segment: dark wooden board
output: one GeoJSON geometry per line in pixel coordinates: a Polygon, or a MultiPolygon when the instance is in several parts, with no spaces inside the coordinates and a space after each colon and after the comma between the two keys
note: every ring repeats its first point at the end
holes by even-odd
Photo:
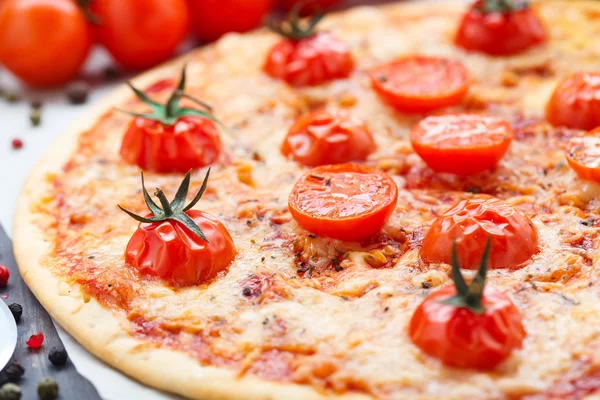
{"type": "MultiPolygon", "coordinates": [[[[36,299],[25,284],[18,272],[12,249],[12,243],[0,225],[0,264],[7,266],[11,273],[9,284],[6,288],[0,290],[0,297],[6,304],[17,303],[23,306],[23,316],[17,326],[18,330],[18,341],[16,350],[11,361],[18,361],[26,370],[22,380],[18,383],[21,387],[23,394],[22,400],[38,399],[37,392],[37,384],[43,377],[50,377],[56,380],[59,386],[59,400],[100,400],[98,393],[91,383],[79,374],[70,360],[63,367],[55,367],[48,361],[48,354],[53,347],[63,348],[63,345],[53,324],[50,317],[36,299]],[[25,343],[31,335],[41,331],[45,337],[43,347],[38,350],[30,350],[25,343]],[[5,294],[9,297],[4,299],[5,294]]],[[[6,375],[1,371],[0,376],[0,386],[6,382],[6,375]]]]}

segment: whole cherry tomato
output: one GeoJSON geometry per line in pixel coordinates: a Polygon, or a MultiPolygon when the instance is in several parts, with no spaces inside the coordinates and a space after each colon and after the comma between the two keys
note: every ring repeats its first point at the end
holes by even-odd
{"type": "Polygon", "coordinates": [[[420,121],[413,129],[411,135],[411,143],[416,153],[436,172],[446,172],[464,176],[476,174],[483,171],[494,168],[498,162],[506,152],[512,140],[513,131],[509,123],[499,117],[474,114],[447,114],[449,115],[431,116],[420,121]]]}
{"type": "Polygon", "coordinates": [[[91,36],[87,22],[80,8],[71,0],[5,0],[0,6],[0,63],[25,82],[33,86],[46,87],[62,84],[76,77],[87,56],[91,46],[91,36]]]}
{"type": "Polygon", "coordinates": [[[160,172],[182,172],[212,164],[218,159],[221,152],[221,143],[219,131],[213,122],[203,117],[182,117],[177,120],[174,125],[166,125],[160,122],[137,116],[130,124],[123,139],[120,153],[124,159],[131,164],[136,164],[145,170],[160,172]]]}
{"type": "Polygon", "coordinates": [[[567,161],[570,167],[583,179],[594,181],[600,183],[600,126],[582,136],[572,138],[568,141],[565,149],[567,161]]]}
{"type": "Polygon", "coordinates": [[[156,194],[164,208],[159,207],[151,199],[142,182],[145,201],[152,213],[142,217],[120,208],[129,215],[140,222],[139,226],[128,243],[125,253],[125,261],[144,275],[158,277],[177,287],[198,285],[207,281],[228,268],[236,254],[235,245],[226,227],[215,217],[205,212],[191,209],[201,197],[206,187],[208,176],[208,172],[199,192],[191,203],[185,206],[186,197],[190,182],[190,173],[188,172],[174,200],[169,203],[162,191],[158,190],[156,194]]]}
{"type": "Polygon", "coordinates": [[[265,16],[270,12],[272,5],[272,0],[187,0],[189,8],[191,21],[191,27],[196,36],[200,41],[207,42],[215,40],[229,32],[244,32],[255,28],[261,24],[265,16]]]}
{"type": "Polygon", "coordinates": [[[314,0],[310,1],[302,0],[277,0],[277,5],[284,11],[288,12],[295,7],[299,7],[299,16],[307,16],[319,12],[325,11],[341,1],[339,0],[314,0]]]}
{"type": "Polygon", "coordinates": [[[398,190],[394,180],[387,174],[377,169],[357,164],[337,164],[317,167],[304,174],[296,183],[289,196],[288,203],[291,214],[298,224],[305,229],[315,234],[336,239],[350,241],[358,241],[377,234],[381,229],[393,211],[397,202],[398,190]]]}
{"type": "Polygon", "coordinates": [[[112,56],[123,68],[136,70],[149,68],[156,65],[174,55],[177,48],[188,32],[188,13],[185,0],[169,0],[167,4],[164,0],[90,0],[90,12],[98,19],[98,23],[94,25],[94,33],[99,42],[105,46],[112,56]]]}
{"type": "Polygon", "coordinates": [[[527,1],[506,0],[502,2],[486,0],[478,0],[464,16],[456,35],[455,41],[457,45],[467,50],[478,51],[497,56],[505,56],[522,52],[547,40],[547,35],[543,24],[529,5],[527,1]]]}
{"type": "MultiPolygon", "coordinates": [[[[183,93],[185,81],[185,70],[180,82],[166,105],[159,104],[148,98],[146,94],[134,88],[136,95],[154,111],[148,114],[132,113],[135,117],[130,124],[123,138],[120,153],[124,160],[132,164],[136,164],[143,169],[158,172],[184,172],[209,165],[217,161],[221,153],[221,141],[219,132],[214,122],[214,117],[207,112],[196,109],[184,108],[179,107],[179,102],[182,96],[188,96],[183,93]]],[[[207,107],[206,104],[194,99],[200,105],[207,107]]]]}
{"type": "MultiPolygon", "coordinates": [[[[514,349],[520,347],[526,335],[519,310],[506,295],[495,288],[485,285],[487,266],[487,259],[483,257],[478,273],[468,286],[461,274],[458,263],[452,263],[452,273],[454,284],[442,288],[427,297],[416,309],[409,324],[409,335],[414,344],[427,354],[439,359],[446,365],[461,368],[471,368],[479,370],[490,370],[508,358],[514,349]]],[[[483,255],[489,254],[489,241],[483,255]]]]}
{"type": "Polygon", "coordinates": [[[264,66],[264,71],[272,77],[283,80],[294,86],[308,86],[321,84],[328,81],[349,76],[354,68],[354,60],[345,43],[329,33],[318,33],[314,31],[321,16],[316,16],[308,21],[301,21],[296,13],[292,12],[287,22],[279,25],[269,21],[270,28],[285,38],[274,45],[268,54],[264,66]]]}
{"type": "Polygon", "coordinates": [[[281,147],[281,153],[306,166],[315,166],[327,164],[335,164],[353,161],[363,161],[375,150],[376,145],[372,135],[364,122],[343,112],[322,110],[317,110],[300,117],[290,129],[281,147]]]}
{"type": "Polygon", "coordinates": [[[489,260],[489,267],[493,269],[501,268],[518,269],[538,251],[538,233],[530,219],[503,200],[485,195],[480,195],[470,199],[460,201],[435,220],[424,238],[420,256],[425,262],[444,263],[451,264],[450,255],[454,241],[456,241],[459,261],[463,268],[470,269],[475,269],[483,253],[486,238],[491,238],[491,252],[489,260]]]}
{"type": "Polygon", "coordinates": [[[584,72],[571,75],[565,78],[558,84],[549,101],[546,108],[546,117],[549,122],[556,126],[565,126],[571,128],[587,130],[591,130],[600,125],[600,72],[584,72]]]}
{"type": "Polygon", "coordinates": [[[401,112],[414,113],[428,112],[437,109],[460,104],[467,92],[470,84],[469,74],[465,66],[460,62],[438,57],[420,56],[408,56],[374,68],[370,72],[372,85],[382,98],[401,112]]]}

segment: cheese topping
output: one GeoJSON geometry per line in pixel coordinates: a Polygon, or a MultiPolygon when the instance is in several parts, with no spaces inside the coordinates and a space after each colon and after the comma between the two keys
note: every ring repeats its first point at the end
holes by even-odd
{"type": "MultiPolygon", "coordinates": [[[[124,248],[138,224],[116,208],[117,204],[137,213],[144,212],[137,167],[125,164],[117,152],[130,117],[109,112],[79,138],[78,151],[55,179],[54,201],[37,205],[42,212],[55,216],[55,223],[45,228],[54,242],[54,253],[46,262],[53,272],[109,307],[133,335],[173,350],[187,352],[204,364],[217,365],[276,381],[288,381],[314,386],[325,393],[356,391],[383,398],[509,398],[549,392],[568,375],[589,376],[599,367],[600,309],[598,298],[598,232],[600,209],[597,184],[583,182],[565,165],[562,142],[575,132],[554,128],[540,120],[549,91],[558,77],[598,64],[600,47],[578,45],[572,29],[586,29],[586,44],[600,32],[600,24],[581,7],[565,9],[543,1],[539,10],[552,35],[549,45],[511,58],[492,58],[455,49],[451,39],[462,12],[443,9],[425,16],[404,11],[403,7],[380,9],[360,8],[325,21],[325,26],[348,44],[358,64],[354,73],[347,79],[297,91],[262,74],[263,57],[278,38],[270,34],[229,35],[188,62],[188,92],[213,104],[216,116],[225,124],[222,134],[227,161],[213,167],[208,189],[196,208],[216,215],[229,229],[239,253],[227,272],[202,286],[176,289],[142,275],[124,263],[124,248]],[[521,269],[489,271],[489,282],[508,294],[521,311],[528,335],[523,346],[495,371],[487,373],[451,369],[419,352],[405,332],[412,312],[429,292],[448,281],[449,265],[424,265],[417,253],[431,222],[456,202],[479,192],[501,197],[528,215],[539,232],[540,252],[521,269]],[[306,168],[285,159],[279,152],[281,142],[296,116],[318,106],[343,109],[366,122],[379,146],[367,163],[392,173],[399,187],[399,200],[394,213],[378,236],[359,243],[348,243],[312,235],[298,227],[286,208],[289,191],[306,168]],[[514,142],[496,170],[465,178],[432,172],[412,151],[407,136],[419,116],[400,115],[380,101],[371,88],[366,71],[376,65],[413,52],[459,59],[467,66],[475,80],[464,106],[451,111],[482,111],[507,118],[515,131],[514,142]]],[[[182,177],[145,173],[147,187],[160,187],[171,197],[182,177]]],[[[194,172],[191,193],[199,189],[205,170],[194,172]]],[[[166,97],[169,89],[152,95],[166,97]]],[[[142,107],[131,99],[128,105],[142,107]]]]}

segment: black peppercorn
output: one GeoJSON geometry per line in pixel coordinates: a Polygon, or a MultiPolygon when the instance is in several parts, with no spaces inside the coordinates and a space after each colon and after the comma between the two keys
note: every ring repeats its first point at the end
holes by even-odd
{"type": "Polygon", "coordinates": [[[250,296],[252,293],[251,289],[247,287],[245,287],[242,292],[243,295],[246,296],[250,296]]]}
{"type": "Polygon", "coordinates": [[[25,371],[24,367],[22,366],[17,362],[12,362],[5,368],[4,372],[7,377],[8,381],[14,383],[19,382],[23,375],[24,375],[25,371]]]}
{"type": "Polygon", "coordinates": [[[69,84],[66,89],[66,93],[69,101],[72,104],[78,105],[83,104],[87,101],[88,93],[89,95],[90,88],[89,84],[83,81],[76,81],[69,84]]]}
{"type": "Polygon", "coordinates": [[[49,354],[48,358],[51,363],[56,366],[61,366],[65,364],[68,358],[67,353],[65,349],[61,348],[53,347],[55,348],[52,348],[49,354]]]}
{"type": "Polygon", "coordinates": [[[8,383],[3,385],[0,389],[0,400],[20,400],[22,395],[22,394],[21,390],[19,386],[13,383],[8,383]]]}
{"type": "Polygon", "coordinates": [[[14,318],[17,323],[21,320],[23,310],[21,305],[17,303],[13,303],[8,306],[14,318]]]}
{"type": "Polygon", "coordinates": [[[43,378],[38,384],[37,390],[39,398],[42,400],[55,400],[58,396],[58,389],[59,391],[58,385],[54,379],[50,378],[43,378]]]}
{"type": "Polygon", "coordinates": [[[116,67],[112,66],[108,66],[104,69],[103,73],[104,79],[107,81],[114,81],[119,78],[120,73],[118,69],[116,67]]]}

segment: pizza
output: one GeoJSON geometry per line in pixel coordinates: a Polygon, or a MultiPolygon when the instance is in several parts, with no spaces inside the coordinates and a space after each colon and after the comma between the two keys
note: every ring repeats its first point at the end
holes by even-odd
{"type": "Polygon", "coordinates": [[[600,392],[600,315],[598,251],[600,224],[600,74],[600,4],[590,1],[486,1],[466,5],[452,2],[395,4],[381,7],[361,7],[328,16],[270,22],[272,29],[231,35],[139,77],[115,92],[59,139],[31,173],[21,195],[15,223],[14,246],[22,276],[53,318],[95,355],[130,376],[152,387],[196,399],[433,399],[582,399],[600,392]]]}

